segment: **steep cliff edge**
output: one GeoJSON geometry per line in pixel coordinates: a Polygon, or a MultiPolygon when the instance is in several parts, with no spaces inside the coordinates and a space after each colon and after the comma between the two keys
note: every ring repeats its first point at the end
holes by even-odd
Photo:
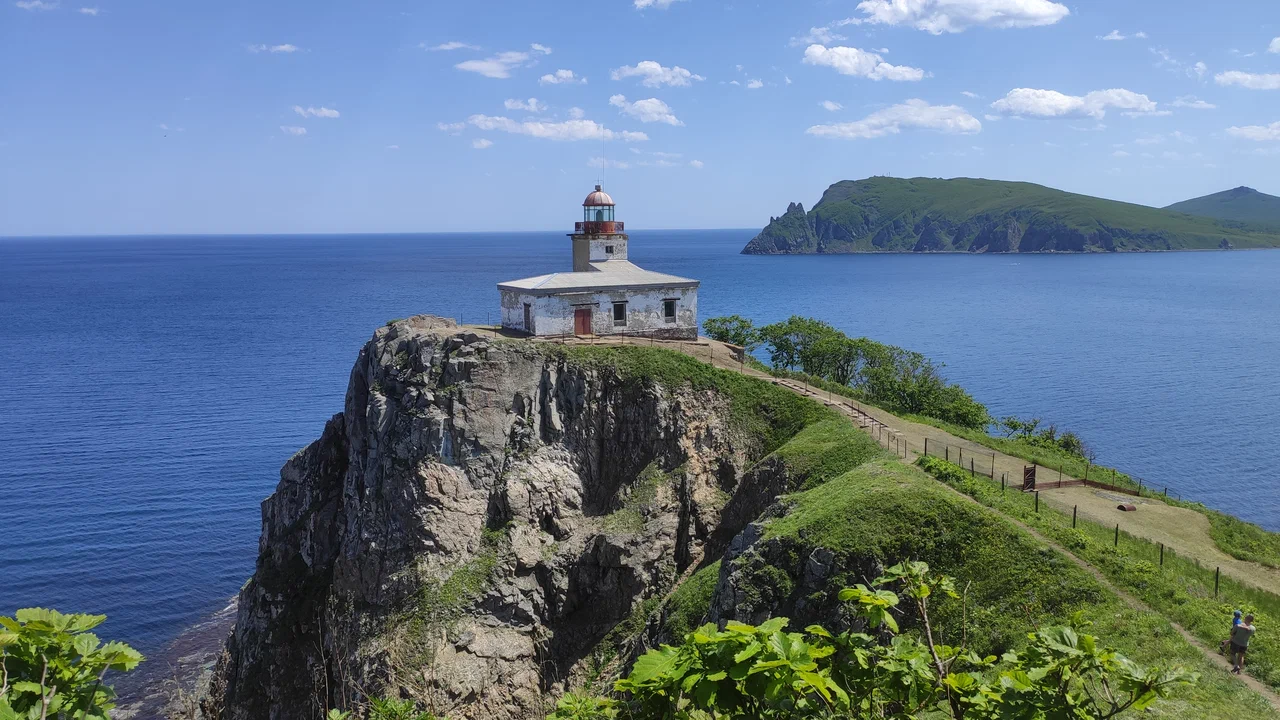
{"type": "Polygon", "coordinates": [[[260,549],[256,572],[240,593],[237,623],[216,674],[211,714],[233,719],[317,717],[321,708],[352,705],[356,695],[403,694],[452,717],[514,718],[539,716],[563,683],[608,660],[600,641],[648,600],[664,595],[682,572],[710,551],[716,553],[778,493],[790,489],[783,466],[754,462],[830,411],[779,388],[711,369],[676,353],[647,348],[569,348],[479,337],[438,318],[419,316],[382,327],[362,350],[353,369],[343,411],[328,421],[320,438],[288,461],[275,493],[263,503],[260,549]]]}

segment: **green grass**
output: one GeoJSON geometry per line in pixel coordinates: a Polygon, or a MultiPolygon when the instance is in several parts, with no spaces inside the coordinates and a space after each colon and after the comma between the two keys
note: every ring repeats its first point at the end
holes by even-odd
{"type": "Polygon", "coordinates": [[[1267,531],[1255,525],[1226,514],[1210,509],[1201,509],[1209,518],[1211,536],[1218,547],[1228,554],[1239,559],[1255,562],[1271,568],[1280,567],[1280,534],[1267,531]]]}
{"type": "MultiPolygon", "coordinates": [[[[1142,717],[1161,718],[1280,718],[1265,700],[1214,666],[1180,636],[1164,617],[1134,610],[1068,559],[1045,546],[996,512],[970,504],[935,483],[925,474],[889,458],[863,465],[824,484],[788,497],[793,506],[786,515],[767,524],[765,541],[777,540],[830,549],[840,558],[835,567],[851,567],[860,558],[875,558],[886,564],[909,558],[924,560],[938,570],[956,577],[960,588],[967,589],[967,619],[971,646],[988,652],[1021,645],[1027,631],[1040,625],[1065,622],[1074,614],[1093,625],[1090,632],[1135,661],[1150,665],[1182,665],[1203,674],[1197,686],[1179,689],[1170,699],[1158,703],[1142,717]]],[[[940,602],[932,614],[947,641],[958,641],[963,606],[957,601],[940,602]]],[[[833,591],[864,579],[838,576],[831,579],[833,591]]]]}
{"type": "Polygon", "coordinates": [[[939,251],[1070,251],[1212,249],[1225,239],[1236,247],[1280,247],[1280,232],[1264,226],[1254,226],[1066,192],[1030,183],[963,178],[950,179],[874,177],[856,181],[842,181],[831,185],[806,217],[792,211],[772,222],[746,249],[767,252],[821,252],[908,251],[918,248],[939,251]]]}
{"type": "Polygon", "coordinates": [[[711,599],[719,578],[721,562],[718,560],[697,571],[676,589],[667,602],[664,629],[669,637],[675,642],[704,623],[709,609],[711,599]]]}
{"type": "Polygon", "coordinates": [[[873,438],[858,429],[846,417],[837,417],[816,422],[806,427],[772,454],[784,462],[795,487],[807,489],[826,482],[875,458],[885,456],[886,452],[873,438]]]}
{"type": "Polygon", "coordinates": [[[737,373],[719,369],[681,353],[663,348],[638,346],[564,346],[547,344],[537,346],[544,352],[572,364],[599,369],[613,369],[625,381],[656,384],[667,389],[688,386],[697,391],[714,391],[728,398],[730,405],[730,420],[736,429],[759,441],[757,457],[768,455],[811,423],[840,416],[834,410],[767,382],[737,373]]]}
{"type": "Polygon", "coordinates": [[[1280,597],[1222,576],[1219,597],[1214,598],[1214,569],[1203,567],[1166,549],[1161,567],[1159,545],[1121,531],[1119,545],[1115,547],[1115,529],[1081,519],[1073,529],[1071,516],[1042,503],[1036,513],[1034,495],[1011,490],[1002,492],[998,484],[984,478],[970,478],[966,470],[937,458],[921,458],[920,464],[937,478],[993,509],[1024,522],[1065,547],[1103,573],[1112,582],[1125,589],[1212,647],[1226,636],[1233,608],[1256,613],[1259,632],[1251,644],[1247,671],[1271,687],[1280,688],[1280,640],[1268,636],[1273,619],[1280,619],[1280,597]]]}

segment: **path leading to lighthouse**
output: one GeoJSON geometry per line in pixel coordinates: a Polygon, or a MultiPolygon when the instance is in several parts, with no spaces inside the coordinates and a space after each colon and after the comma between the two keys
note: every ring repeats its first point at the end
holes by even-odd
{"type": "MultiPolygon", "coordinates": [[[[1208,568],[1219,567],[1225,575],[1280,596],[1280,570],[1237,559],[1221,551],[1211,538],[1207,516],[1193,510],[1167,505],[1154,498],[1125,498],[1140,505],[1137,513],[1122,513],[1117,509],[1118,501],[1111,493],[1081,486],[1056,489],[1051,486],[1058,478],[1058,471],[1041,467],[1040,472],[1041,500],[1058,509],[1068,512],[1078,505],[1081,517],[1105,525],[1120,523],[1123,530],[1131,535],[1166,545],[1180,556],[1197,561],[1208,568]]],[[[948,446],[955,452],[981,459],[983,470],[994,462],[996,478],[1005,473],[1011,483],[1020,483],[1023,470],[1028,462],[928,425],[907,420],[887,411],[834,394],[795,380],[777,378],[738,361],[733,348],[705,337],[692,342],[613,337],[531,339],[536,342],[608,345],[654,345],[681,352],[716,366],[773,382],[850,413],[858,424],[879,437],[889,437],[889,448],[902,447],[905,460],[912,461],[924,453],[926,438],[932,455],[948,446]]],[[[493,326],[466,326],[471,330],[496,337],[509,337],[493,326]]],[[[1064,473],[1060,479],[1067,481],[1077,479],[1064,473]]]]}

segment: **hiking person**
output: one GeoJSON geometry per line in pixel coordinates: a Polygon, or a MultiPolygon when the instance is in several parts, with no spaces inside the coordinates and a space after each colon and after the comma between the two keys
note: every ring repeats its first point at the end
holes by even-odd
{"type": "Polygon", "coordinates": [[[1219,645],[1219,654],[1224,656],[1226,648],[1230,641],[1230,633],[1235,631],[1233,630],[1242,623],[1242,611],[1237,609],[1233,613],[1233,618],[1231,628],[1228,639],[1221,641],[1219,645]]]}
{"type": "Polygon", "coordinates": [[[1234,627],[1232,631],[1230,644],[1232,668],[1233,673],[1240,674],[1249,642],[1256,630],[1253,625],[1254,617],[1251,613],[1244,617],[1242,624],[1234,627]]]}

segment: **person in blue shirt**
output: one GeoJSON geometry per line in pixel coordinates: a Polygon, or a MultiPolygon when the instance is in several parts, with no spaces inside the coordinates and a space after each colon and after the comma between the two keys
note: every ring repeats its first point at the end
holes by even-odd
{"type": "Polygon", "coordinates": [[[1242,611],[1238,609],[1234,611],[1233,616],[1231,632],[1229,635],[1229,639],[1220,642],[1219,651],[1220,656],[1225,654],[1226,646],[1231,642],[1230,638],[1231,634],[1234,634],[1236,628],[1242,624],[1242,611]]]}

